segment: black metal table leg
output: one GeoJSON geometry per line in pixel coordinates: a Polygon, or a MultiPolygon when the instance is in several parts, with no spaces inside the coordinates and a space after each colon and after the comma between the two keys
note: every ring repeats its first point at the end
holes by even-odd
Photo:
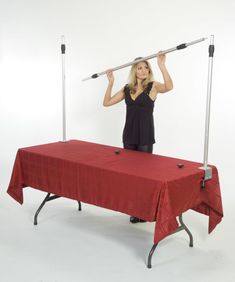
{"type": "Polygon", "coordinates": [[[192,247],[193,247],[193,237],[191,233],[187,227],[184,223],[183,221],[182,214],[180,214],[179,217],[179,221],[181,225],[183,228],[181,229],[184,229],[188,235],[190,239],[190,241],[189,246],[192,247]]]}
{"type": "Polygon", "coordinates": [[[148,260],[147,267],[149,268],[153,267],[151,265],[151,262],[152,256],[158,244],[157,243],[153,245],[148,256],[148,260]]]}
{"type": "Polygon", "coordinates": [[[42,208],[45,204],[50,196],[50,194],[49,192],[39,207],[35,214],[34,219],[34,225],[37,225],[37,217],[42,208]]]}
{"type": "MultiPolygon", "coordinates": [[[[38,215],[43,207],[46,203],[47,202],[61,197],[62,196],[54,195],[50,196],[50,194],[49,192],[37,210],[34,217],[34,225],[37,225],[37,219],[38,215]]],[[[78,209],[80,212],[82,208],[81,207],[81,203],[80,201],[76,201],[78,202],[78,209]]]]}
{"type": "MultiPolygon", "coordinates": [[[[179,221],[181,225],[172,233],[169,235],[171,235],[180,231],[185,230],[188,235],[190,239],[189,247],[193,247],[193,237],[191,233],[183,221],[183,218],[181,213],[179,216],[179,221]]],[[[148,258],[147,268],[148,267],[149,268],[153,267],[151,265],[151,259],[154,252],[158,244],[159,243],[157,243],[153,245],[151,250],[150,251],[148,258]]]]}
{"type": "Polygon", "coordinates": [[[39,213],[47,201],[53,200],[61,197],[56,195],[50,196],[50,194],[49,192],[39,207],[35,214],[34,219],[34,225],[37,225],[37,218],[39,213]]]}
{"type": "Polygon", "coordinates": [[[82,208],[81,207],[81,202],[80,201],[76,201],[78,202],[78,209],[80,212],[82,208]]]}

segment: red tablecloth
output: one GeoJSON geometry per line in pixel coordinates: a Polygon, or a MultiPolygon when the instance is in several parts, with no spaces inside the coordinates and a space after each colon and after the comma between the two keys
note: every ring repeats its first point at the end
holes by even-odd
{"type": "Polygon", "coordinates": [[[7,192],[19,203],[23,204],[23,187],[30,187],[61,196],[132,215],[151,222],[156,221],[154,243],[158,242],[171,233],[178,227],[176,217],[190,208],[209,216],[209,233],[221,221],[223,214],[218,175],[216,167],[212,166],[213,176],[211,180],[206,181],[206,187],[202,191],[200,183],[205,171],[198,169],[202,164],[189,161],[128,150],[110,146],[75,140],[65,142],[59,142],[19,149],[17,153],[10,183],[7,192]],[[184,168],[177,167],[178,163],[184,163],[184,168]],[[117,149],[120,153],[116,154],[117,149]]]}

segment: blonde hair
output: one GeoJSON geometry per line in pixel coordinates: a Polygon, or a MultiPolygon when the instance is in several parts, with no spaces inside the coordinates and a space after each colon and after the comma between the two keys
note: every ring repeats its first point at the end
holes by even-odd
{"type": "MultiPolygon", "coordinates": [[[[129,75],[128,84],[130,91],[131,94],[134,94],[136,91],[137,82],[136,71],[138,63],[132,65],[129,75]]],[[[140,61],[143,62],[148,66],[149,71],[149,75],[144,81],[143,79],[142,85],[144,90],[147,87],[148,83],[154,81],[153,73],[151,67],[151,66],[148,62],[148,61],[143,60],[145,61],[140,61]]],[[[137,60],[142,59],[142,57],[138,57],[134,59],[137,60]]]]}

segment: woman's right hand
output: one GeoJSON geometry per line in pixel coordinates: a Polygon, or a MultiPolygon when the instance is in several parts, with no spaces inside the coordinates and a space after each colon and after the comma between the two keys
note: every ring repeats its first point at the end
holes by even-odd
{"type": "Polygon", "coordinates": [[[114,77],[112,69],[108,69],[107,71],[106,69],[106,74],[109,81],[109,83],[113,83],[114,81],[114,77]]]}

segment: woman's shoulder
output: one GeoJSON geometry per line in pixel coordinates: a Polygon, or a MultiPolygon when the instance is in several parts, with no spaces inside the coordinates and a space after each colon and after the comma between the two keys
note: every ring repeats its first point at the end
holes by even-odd
{"type": "Polygon", "coordinates": [[[152,88],[155,87],[155,81],[152,81],[148,82],[148,83],[145,89],[149,92],[149,90],[150,92],[152,88]]]}
{"type": "Polygon", "coordinates": [[[126,84],[123,89],[124,93],[129,92],[130,91],[130,87],[129,84],[126,84]]]}
{"type": "Polygon", "coordinates": [[[149,82],[150,85],[155,87],[158,83],[158,81],[153,81],[149,82]]]}
{"type": "Polygon", "coordinates": [[[157,90],[160,84],[160,82],[156,81],[151,81],[149,84],[150,90],[152,90],[156,89],[157,90]]]}

